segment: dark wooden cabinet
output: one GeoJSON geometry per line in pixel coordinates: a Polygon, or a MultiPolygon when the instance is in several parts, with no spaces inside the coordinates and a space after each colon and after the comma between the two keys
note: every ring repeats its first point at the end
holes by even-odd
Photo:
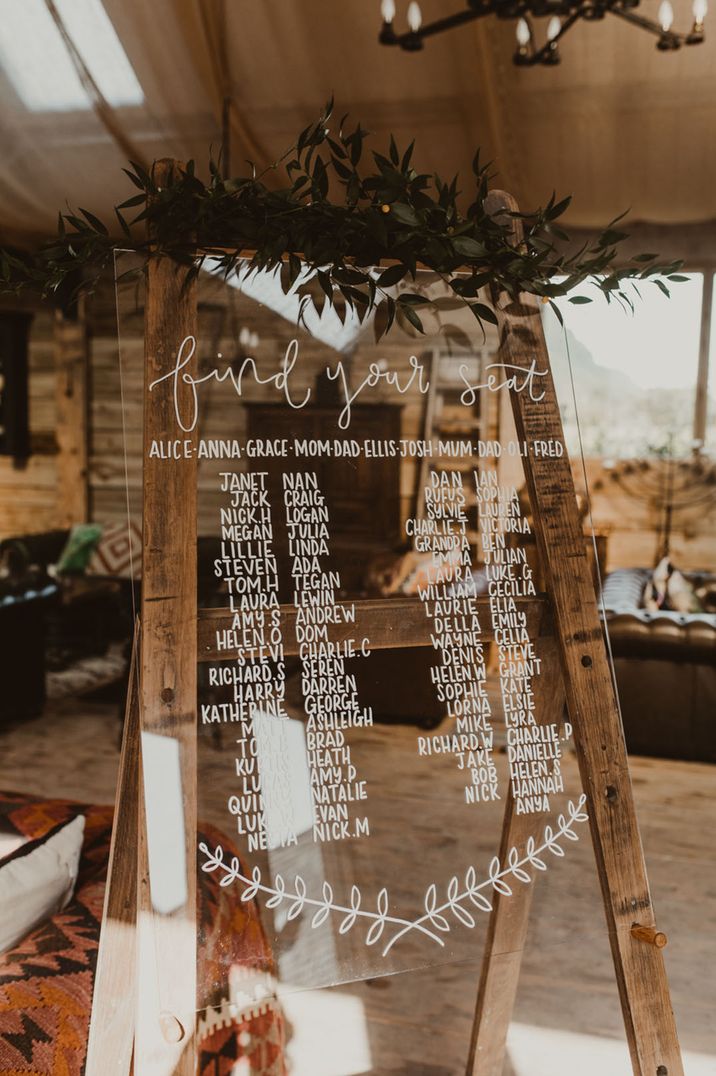
{"type": "MultiPolygon", "coordinates": [[[[387,455],[367,459],[363,451],[357,457],[341,456],[332,452],[310,456],[290,454],[288,460],[265,458],[252,460],[250,466],[255,470],[267,471],[272,504],[278,506],[283,504],[282,473],[287,470],[315,472],[329,508],[331,544],[331,567],[340,571],[342,587],[349,593],[356,593],[361,589],[367,563],[375,554],[397,547],[401,542],[400,495],[400,457],[387,455]]],[[[357,441],[362,450],[365,440],[377,445],[399,441],[401,436],[401,407],[387,403],[353,405],[350,430],[340,430],[338,423],[339,408],[310,406],[294,411],[272,404],[248,403],[247,438],[266,440],[287,439],[292,449],[295,441],[329,441],[333,450],[333,442],[357,441]]],[[[290,568],[285,527],[281,525],[281,514],[274,509],[274,546],[278,557],[283,595],[290,591],[290,568]]]]}

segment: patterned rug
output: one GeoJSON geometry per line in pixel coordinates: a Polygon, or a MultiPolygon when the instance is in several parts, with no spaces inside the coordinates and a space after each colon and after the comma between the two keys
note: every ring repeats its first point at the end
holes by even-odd
{"type": "MultiPolygon", "coordinates": [[[[82,812],[85,816],[85,837],[75,893],[67,909],[38,925],[20,944],[0,956],[0,1076],[83,1076],[110,842],[113,811],[111,806],[84,806],[63,800],[43,801],[22,794],[0,793],[0,830],[33,839],[82,812]]],[[[285,1076],[283,1018],[278,1004],[269,996],[258,1006],[235,990],[230,998],[230,982],[261,980],[272,983],[273,961],[255,904],[239,900],[220,887],[213,876],[199,872],[198,910],[201,944],[197,963],[200,994],[206,1007],[200,1022],[198,1073],[202,1076],[228,1076],[240,1060],[247,1076],[285,1076]]],[[[208,826],[202,839],[212,844],[227,839],[208,826]]]]}

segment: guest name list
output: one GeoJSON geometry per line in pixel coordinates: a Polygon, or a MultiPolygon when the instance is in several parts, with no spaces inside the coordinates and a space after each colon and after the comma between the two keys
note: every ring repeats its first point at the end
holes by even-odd
{"type": "MultiPolygon", "coordinates": [[[[274,549],[274,523],[285,528],[290,565],[295,653],[300,661],[304,746],[310,790],[313,840],[320,843],[369,836],[368,788],[351,755],[350,730],[373,725],[372,711],[361,705],[351,661],[370,656],[370,640],[356,633],[356,604],[340,599],[341,575],[330,567],[330,511],[314,470],[282,471],[282,512],[270,501],[266,471],[225,471],[220,473],[220,555],[215,562],[215,574],[225,585],[233,624],[217,631],[216,650],[227,652],[227,661],[210,665],[209,686],[222,691],[224,700],[201,705],[202,724],[230,724],[236,728],[235,787],[228,805],[251,849],[297,844],[288,733],[289,715],[286,708],[287,670],[277,559],[274,549]]],[[[525,547],[512,539],[531,534],[514,486],[500,485],[496,469],[485,467],[479,470],[432,470],[421,516],[407,520],[405,529],[416,550],[430,555],[417,585],[436,657],[429,672],[435,694],[453,720],[448,733],[416,737],[420,756],[452,755],[465,775],[464,797],[468,804],[501,799],[495,755],[494,705],[502,711],[512,793],[518,814],[550,810],[550,796],[563,790],[559,726],[540,722],[533,686],[542,664],[529,635],[524,599],[536,595],[525,547]],[[483,575],[481,593],[487,592],[488,626],[481,625],[473,551],[468,531],[468,503],[476,504],[483,575]],[[497,686],[488,692],[488,662],[497,686]]]]}
{"type": "MultiPolygon", "coordinates": [[[[217,633],[217,650],[238,651],[235,661],[210,666],[209,686],[232,689],[234,701],[201,705],[202,723],[234,723],[239,732],[235,762],[240,791],[230,799],[229,810],[237,816],[237,831],[247,837],[250,850],[298,843],[292,827],[291,778],[286,730],[286,663],[278,593],[278,568],[273,546],[273,521],[264,472],[222,472],[221,489],[228,503],[220,508],[221,555],[215,562],[215,573],[226,586],[234,624],[217,633]]],[[[305,738],[313,814],[313,839],[320,843],[370,835],[369,822],[363,811],[367,797],[366,782],[359,777],[346,736],[347,729],[372,725],[371,709],[359,706],[355,676],[347,671],[346,660],[370,655],[369,639],[352,636],[349,626],[355,623],[355,605],[339,601],[340,574],[327,568],[330,555],[329,512],[315,472],[283,473],[283,499],[292,577],[295,634],[301,666],[301,684],[306,717],[305,738]],[[346,625],[339,642],[330,638],[330,625],[346,625]]]]}
{"type": "MultiPolygon", "coordinates": [[[[454,754],[459,768],[470,778],[464,790],[466,803],[476,803],[499,799],[491,703],[487,688],[485,646],[477,608],[477,588],[467,534],[466,495],[461,471],[433,472],[427,492],[425,518],[409,520],[407,528],[417,547],[432,554],[430,580],[417,588],[432,626],[431,641],[441,660],[430,671],[439,698],[456,718],[453,732],[418,738],[419,755],[454,754]]],[[[541,663],[528,632],[526,610],[519,600],[537,595],[524,545],[511,544],[509,537],[532,532],[528,520],[523,516],[515,486],[500,486],[497,471],[486,469],[473,473],[486,592],[497,661],[500,693],[505,725],[511,787],[517,814],[549,811],[551,794],[563,791],[560,732],[556,724],[541,724],[535,703],[534,677],[539,675],[541,663]]]]}

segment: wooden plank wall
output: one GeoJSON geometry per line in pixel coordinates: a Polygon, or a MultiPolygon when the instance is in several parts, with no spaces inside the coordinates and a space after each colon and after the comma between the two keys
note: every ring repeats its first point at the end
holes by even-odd
{"type": "MultiPolygon", "coordinates": [[[[56,414],[56,382],[53,334],[54,316],[52,309],[37,308],[31,328],[29,350],[29,412],[32,456],[22,465],[18,466],[8,457],[0,456],[0,540],[11,536],[43,532],[58,526],[56,495],[57,469],[56,414]]],[[[2,308],[7,309],[14,305],[3,299],[2,308]]],[[[24,309],[30,308],[26,303],[17,304],[24,309]]]]}

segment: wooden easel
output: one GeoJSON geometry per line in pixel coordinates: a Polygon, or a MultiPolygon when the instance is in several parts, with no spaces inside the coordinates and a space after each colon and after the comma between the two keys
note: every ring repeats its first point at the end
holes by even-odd
{"type": "MultiPolygon", "coordinates": [[[[558,459],[527,458],[524,471],[534,518],[534,528],[546,578],[565,693],[584,792],[624,1022],[634,1076],[683,1076],[683,1068],[638,827],[621,719],[580,524],[574,482],[567,454],[558,459]]],[[[498,898],[492,914],[477,1003],[468,1071],[483,1076],[498,1076],[517,985],[522,944],[526,933],[530,895],[524,890],[516,903],[498,898]]],[[[500,326],[500,354],[503,361],[527,370],[536,356],[540,367],[551,371],[543,381],[546,397],[535,404],[526,393],[512,393],[511,402],[519,440],[565,439],[536,297],[523,295],[518,304],[505,304],[504,297],[495,296],[500,326]]],[[[503,826],[503,847],[524,840],[523,825],[508,805],[503,826]]],[[[515,200],[502,192],[491,192],[486,207],[491,216],[519,210],[515,200]]]]}
{"type": "MultiPolygon", "coordinates": [[[[87,1076],[126,1075],[133,1061],[135,1076],[153,1076],[153,1059],[160,1058],[162,1072],[194,1076],[196,895],[193,865],[196,827],[196,662],[232,658],[215,650],[216,630],[232,622],[227,609],[196,610],[196,462],[192,458],[168,462],[149,459],[146,449],[152,440],[175,437],[174,411],[167,395],[147,406],[149,383],[173,367],[179,342],[196,331],[196,289],[182,289],[184,269],[165,259],[149,263],[145,319],[144,520],[141,631],[133,660],[88,1053],[87,1076]],[[151,912],[140,737],[148,732],[175,739],[179,747],[187,873],[186,899],[170,916],[151,912]],[[158,978],[156,994],[138,1006],[138,978],[148,956],[158,978]],[[139,939],[137,964],[134,959],[135,934],[139,939]]],[[[656,941],[656,928],[634,806],[619,712],[583,539],[569,460],[527,457],[525,467],[537,538],[548,582],[548,597],[524,601],[531,638],[537,638],[544,669],[539,688],[544,722],[557,720],[566,696],[584,791],[634,1076],[684,1076],[662,954],[656,941]]],[[[527,929],[532,886],[524,886],[509,898],[497,896],[488,929],[467,1070],[468,1076],[500,1076],[527,929]]],[[[356,601],[356,623],[342,626],[347,635],[366,634],[375,649],[429,644],[429,627],[419,599],[356,601]]],[[[503,361],[527,370],[536,357],[540,370],[550,368],[537,301],[529,296],[507,305],[496,295],[503,361]]],[[[535,404],[525,392],[511,395],[519,439],[563,441],[563,430],[551,374],[541,380],[546,398],[535,404]]],[[[502,849],[524,844],[535,820],[516,814],[509,796],[503,824],[502,849]]],[[[281,607],[281,624],[286,654],[296,653],[295,608],[281,607]]],[[[517,209],[511,197],[495,191],[487,199],[492,214],[517,209]]],[[[154,168],[158,182],[166,181],[175,163],[161,160],[154,168]]]]}

